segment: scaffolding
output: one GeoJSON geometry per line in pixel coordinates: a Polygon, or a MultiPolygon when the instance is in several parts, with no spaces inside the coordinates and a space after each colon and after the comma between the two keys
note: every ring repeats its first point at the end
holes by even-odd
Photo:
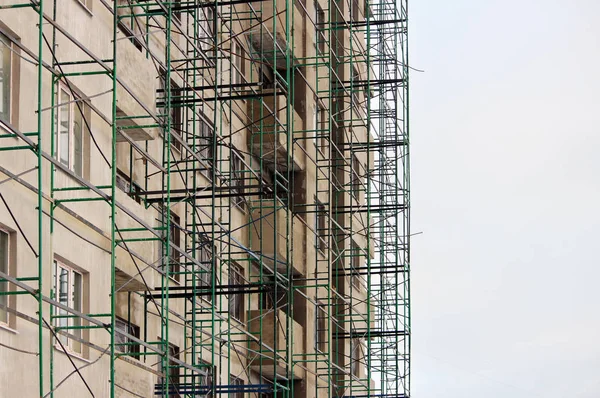
{"type": "Polygon", "coordinates": [[[21,109],[0,120],[0,231],[17,250],[6,259],[15,264],[0,270],[0,307],[7,315],[0,327],[24,331],[17,339],[0,337],[1,349],[10,350],[29,369],[38,368],[35,396],[64,396],[66,388],[94,396],[371,397],[410,397],[410,215],[407,0],[223,0],[5,0],[0,7],[0,45],[9,49],[10,80],[33,89],[9,93],[21,109]]]}

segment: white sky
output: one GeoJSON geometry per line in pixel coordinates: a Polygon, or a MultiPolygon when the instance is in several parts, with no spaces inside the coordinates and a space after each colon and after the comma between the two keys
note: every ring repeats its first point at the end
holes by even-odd
{"type": "Polygon", "coordinates": [[[412,263],[413,344],[412,357],[413,398],[526,398],[539,397],[600,398],[600,238],[600,0],[410,0],[410,64],[426,73],[411,73],[412,182],[413,232],[424,231],[413,238],[412,263]]]}

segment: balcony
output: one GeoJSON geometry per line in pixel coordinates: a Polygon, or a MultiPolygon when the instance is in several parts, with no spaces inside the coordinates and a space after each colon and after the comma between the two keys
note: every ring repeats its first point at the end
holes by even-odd
{"type": "Polygon", "coordinates": [[[288,255],[287,250],[288,236],[292,234],[301,241],[304,234],[303,224],[297,220],[292,220],[293,216],[289,210],[285,208],[273,209],[273,201],[265,201],[265,207],[253,209],[252,218],[255,220],[261,220],[255,223],[255,228],[251,228],[251,249],[258,254],[262,254],[262,262],[272,269],[277,262],[277,271],[284,274],[287,273],[287,267],[291,264],[291,272],[295,275],[302,275],[306,272],[304,257],[301,244],[296,246],[288,255]],[[291,226],[289,230],[286,228],[289,222],[291,226]]]}
{"type": "Polygon", "coordinates": [[[250,333],[257,337],[250,342],[248,361],[251,369],[260,372],[269,379],[274,378],[276,374],[278,377],[291,378],[296,380],[301,378],[301,369],[296,365],[292,375],[288,375],[285,370],[291,368],[291,359],[293,355],[302,355],[304,352],[304,332],[303,327],[293,320],[280,310],[267,312],[266,310],[252,310],[248,312],[249,318],[248,328],[250,333]],[[286,350],[288,341],[293,341],[293,345],[286,354],[286,350]],[[294,338],[288,338],[287,333],[288,329],[292,331],[294,338]],[[278,359],[274,360],[275,356],[273,352],[276,344],[277,346],[277,355],[278,359]],[[285,358],[289,363],[286,364],[285,358]],[[285,324],[289,321],[289,325],[285,324]]]}
{"type": "MultiPolygon", "coordinates": [[[[117,288],[123,291],[140,291],[147,290],[144,280],[152,289],[154,281],[154,273],[147,270],[143,275],[144,281],[139,273],[136,265],[142,270],[147,269],[147,265],[134,254],[135,263],[130,254],[121,247],[116,248],[116,284],[117,288]]],[[[117,235],[118,240],[122,236],[124,240],[131,239],[137,239],[140,241],[133,241],[125,242],[128,248],[144,259],[146,263],[152,263],[155,261],[156,245],[156,240],[143,240],[155,235],[147,231],[141,231],[137,232],[122,232],[121,235],[117,235]]],[[[148,225],[152,226],[157,225],[153,215],[138,204],[124,192],[120,190],[115,190],[117,202],[125,206],[137,217],[148,225]]],[[[115,216],[115,220],[117,227],[121,230],[129,228],[141,228],[140,224],[122,210],[117,208],[115,216]]]]}
{"type": "MultiPolygon", "coordinates": [[[[146,104],[146,107],[156,102],[156,93],[158,82],[157,73],[152,62],[148,59],[128,40],[118,40],[117,45],[117,75],[126,88],[121,84],[117,84],[117,127],[135,141],[145,141],[155,139],[158,135],[157,127],[146,127],[156,123],[140,103],[146,104]]],[[[126,141],[125,137],[119,132],[116,141],[126,141]]],[[[149,111],[154,112],[154,105],[149,111]]]]}
{"type": "Polygon", "coordinates": [[[262,102],[254,101],[249,101],[248,114],[252,116],[251,133],[248,138],[252,150],[252,154],[262,159],[267,165],[275,167],[281,172],[287,171],[288,167],[295,171],[304,169],[304,156],[292,156],[292,152],[288,146],[288,137],[291,143],[292,131],[303,130],[304,122],[290,104],[290,113],[293,117],[293,121],[288,122],[287,111],[288,106],[286,97],[282,94],[274,94],[266,97],[262,102]]]}
{"type": "Polygon", "coordinates": [[[304,57],[303,16],[292,3],[285,0],[274,0],[276,1],[263,2],[261,19],[263,22],[246,34],[248,40],[254,53],[252,57],[277,69],[287,69],[285,54],[287,48],[293,45],[292,52],[292,63],[296,64],[298,58],[304,57]],[[287,16],[288,22],[292,30],[288,36],[286,33],[286,10],[293,10],[293,16],[291,12],[287,16]]]}

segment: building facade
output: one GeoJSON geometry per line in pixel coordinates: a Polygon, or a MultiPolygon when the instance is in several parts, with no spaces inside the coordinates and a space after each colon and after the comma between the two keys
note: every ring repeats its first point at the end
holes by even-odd
{"type": "Polygon", "coordinates": [[[407,1],[325,0],[212,1],[182,0],[3,0],[0,11],[0,396],[190,397],[195,396],[270,397],[408,397],[410,384],[409,227],[407,1]]]}

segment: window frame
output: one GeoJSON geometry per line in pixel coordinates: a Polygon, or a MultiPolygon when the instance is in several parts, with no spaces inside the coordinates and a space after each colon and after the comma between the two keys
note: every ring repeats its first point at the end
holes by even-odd
{"type": "Polygon", "coordinates": [[[317,198],[315,203],[316,207],[315,221],[316,235],[316,245],[317,249],[321,254],[325,255],[327,248],[328,244],[327,240],[328,236],[327,229],[327,212],[325,204],[320,201],[317,198]]]}
{"type": "Polygon", "coordinates": [[[350,373],[352,377],[360,378],[360,356],[362,349],[362,343],[359,338],[352,338],[350,344],[351,355],[350,356],[350,373]]]}
{"type": "Polygon", "coordinates": [[[206,361],[199,358],[199,362],[201,363],[200,367],[208,369],[206,375],[200,375],[199,377],[200,379],[198,383],[200,386],[209,387],[209,391],[203,396],[209,398],[214,396],[212,392],[215,380],[216,367],[210,363],[206,361]]]}
{"type": "Polygon", "coordinates": [[[245,171],[243,155],[236,149],[232,147],[230,155],[230,182],[233,184],[232,191],[238,195],[230,197],[233,206],[245,213],[246,212],[245,189],[245,171]]]}
{"type": "Polygon", "coordinates": [[[315,47],[317,56],[325,56],[325,42],[326,44],[325,35],[325,13],[318,0],[314,0],[315,10],[315,30],[316,40],[315,47]]]}
{"type": "Polygon", "coordinates": [[[215,151],[213,146],[213,142],[215,139],[216,131],[213,125],[207,121],[206,117],[202,117],[199,119],[200,125],[200,133],[199,152],[200,158],[206,162],[207,167],[206,169],[200,168],[198,172],[212,182],[212,169],[215,162],[215,151]]]}
{"type": "Polygon", "coordinates": [[[351,94],[353,105],[357,112],[361,109],[360,87],[356,87],[360,79],[360,73],[356,66],[352,64],[351,69],[352,74],[351,85],[351,94]]]}
{"type": "MultiPolygon", "coordinates": [[[[14,232],[0,225],[0,235],[6,235],[6,248],[4,270],[3,272],[10,276],[13,272],[12,267],[13,260],[12,256],[16,253],[14,238],[15,237],[14,232]]],[[[8,328],[10,329],[14,327],[14,318],[8,309],[15,306],[15,302],[14,304],[15,296],[13,295],[2,295],[0,298],[0,303],[7,308],[0,308],[0,327],[8,328]]],[[[10,292],[14,290],[14,286],[9,281],[0,282],[0,292],[10,292]]]]}
{"type": "Polygon", "coordinates": [[[316,352],[323,353],[327,353],[327,338],[328,334],[327,321],[328,316],[326,310],[325,312],[326,305],[319,301],[318,301],[315,307],[315,332],[314,347],[316,352]],[[319,313],[322,313],[322,316],[319,316],[319,313]]]}
{"type": "Polygon", "coordinates": [[[244,284],[245,280],[244,269],[241,265],[235,262],[230,262],[229,267],[228,283],[229,285],[228,289],[230,292],[228,295],[228,311],[231,317],[240,323],[244,323],[244,301],[243,292],[231,292],[233,286],[244,284]]]}
{"type": "Polygon", "coordinates": [[[180,216],[170,209],[161,205],[160,208],[162,233],[161,248],[160,255],[163,259],[161,268],[164,273],[166,270],[166,266],[170,266],[170,279],[178,284],[181,283],[181,259],[180,261],[181,254],[171,245],[175,245],[180,248],[181,237],[180,224],[181,220],[180,216]],[[167,226],[166,218],[167,210],[169,217],[169,254],[165,253],[167,231],[163,228],[167,226]],[[168,256],[164,259],[165,254],[168,256]]]}
{"type": "Polygon", "coordinates": [[[206,18],[200,20],[200,29],[199,36],[200,46],[201,50],[205,51],[209,54],[208,58],[210,59],[214,52],[211,48],[213,44],[213,39],[215,24],[215,10],[213,6],[209,6],[207,7],[202,7],[204,11],[202,17],[206,18]]]}
{"type": "Polygon", "coordinates": [[[232,386],[240,386],[239,390],[229,394],[227,395],[233,398],[244,398],[244,390],[243,386],[245,385],[245,381],[243,379],[230,374],[230,383],[228,383],[232,386]]]}
{"type": "Polygon", "coordinates": [[[125,193],[137,203],[140,204],[142,203],[142,198],[140,194],[144,191],[129,175],[121,170],[122,169],[117,168],[116,181],[116,187],[125,193]]]}
{"type": "MultiPolygon", "coordinates": [[[[128,4],[126,0],[112,0],[117,2],[117,6],[125,5],[129,7],[132,15],[126,16],[119,16],[118,21],[118,28],[126,37],[136,48],[139,52],[143,52],[145,46],[145,42],[137,36],[135,32],[138,23],[141,23],[137,17],[133,15],[134,13],[133,9],[134,5],[132,4],[128,4]]],[[[119,9],[115,10],[118,14],[119,9]]]]}
{"type": "MultiPolygon", "coordinates": [[[[124,342],[115,343],[115,350],[116,350],[127,356],[132,357],[139,361],[139,355],[135,355],[140,353],[140,344],[134,341],[128,337],[115,332],[115,336],[119,336],[124,342]],[[120,345],[125,344],[127,345],[120,345]]],[[[131,335],[140,340],[140,327],[136,325],[132,322],[116,315],[115,320],[115,329],[119,329],[118,325],[126,327],[122,331],[131,335]]]]}
{"type": "Polygon", "coordinates": [[[93,15],[93,10],[92,8],[93,0],[76,0],[77,3],[82,7],[91,15],[93,15]],[[89,6],[88,4],[89,1],[89,6]]]}
{"type": "MultiPolygon", "coordinates": [[[[11,37],[0,30],[0,43],[8,48],[9,58],[8,63],[9,67],[8,86],[8,92],[6,96],[8,100],[8,109],[4,117],[0,112],[0,121],[5,123],[12,124],[13,120],[13,116],[14,98],[13,99],[14,91],[19,91],[14,89],[14,64],[15,58],[13,53],[14,49],[14,41],[11,37]],[[8,120],[5,119],[6,115],[8,116],[8,120]]],[[[3,93],[0,92],[0,95],[4,96],[3,93]]]]}
{"type": "MultiPolygon", "coordinates": [[[[73,310],[84,313],[86,287],[85,284],[85,272],[78,270],[55,257],[54,260],[54,284],[53,288],[55,300],[73,310]],[[67,304],[62,303],[61,299],[60,276],[59,269],[66,271],[68,276],[67,283],[67,304]],[[79,275],[80,279],[79,310],[75,306],[72,289],[75,275],[79,275]]],[[[84,344],[65,335],[60,334],[56,337],[61,340],[62,345],[66,349],[68,354],[72,354],[83,358],[86,350],[84,344]],[[78,345],[79,349],[74,346],[78,345]]],[[[58,307],[54,307],[55,316],[69,316],[66,318],[56,318],[54,322],[59,322],[56,326],[61,328],[75,326],[84,326],[84,321],[67,311],[63,314],[59,311],[63,311],[58,307]],[[72,324],[72,322],[78,323],[78,325],[72,324]],[[64,320],[66,324],[61,323],[64,320]]],[[[66,329],[66,332],[77,337],[82,340],[85,338],[83,329],[66,329]]],[[[61,345],[56,341],[55,347],[62,350],[61,345]]]]}
{"type": "Polygon", "coordinates": [[[362,290],[362,280],[360,276],[360,266],[362,261],[361,259],[362,255],[362,251],[359,245],[351,238],[351,256],[350,260],[351,278],[351,282],[354,288],[358,290],[362,290]]]}
{"type": "Polygon", "coordinates": [[[55,118],[56,119],[54,143],[54,156],[60,164],[66,167],[78,176],[82,178],[86,178],[86,167],[87,153],[89,145],[85,145],[89,134],[89,128],[88,130],[89,121],[87,117],[89,106],[82,98],[83,97],[76,93],[66,84],[60,81],[56,94],[57,98],[55,118]],[[62,139],[61,126],[62,120],[61,116],[62,108],[68,106],[68,154],[67,165],[63,162],[61,149],[62,139]],[[80,141],[81,145],[80,152],[81,153],[80,166],[81,170],[78,172],[75,167],[75,157],[76,153],[75,138],[75,133],[76,118],[78,114],[81,119],[81,136],[80,141]],[[63,93],[69,98],[67,103],[61,102],[63,93]],[[81,104],[80,108],[77,103],[81,104]]]}
{"type": "MultiPolygon", "coordinates": [[[[157,365],[159,373],[166,373],[166,375],[169,380],[169,385],[179,385],[181,380],[180,370],[176,361],[175,361],[170,358],[168,358],[167,372],[165,372],[162,366],[163,362],[162,359],[158,361],[157,365]]],[[[158,340],[162,342],[167,344],[166,350],[169,356],[178,360],[180,360],[181,351],[179,347],[171,342],[167,342],[158,337],[158,340]]],[[[178,398],[182,397],[179,393],[173,392],[169,392],[166,396],[164,393],[160,396],[165,396],[178,398]]],[[[163,376],[158,376],[157,384],[161,385],[165,383],[165,380],[163,376]]]]}
{"type": "MultiPolygon", "coordinates": [[[[245,83],[245,60],[243,48],[242,44],[236,40],[232,40],[231,55],[231,83],[234,85],[240,85],[245,83]]],[[[234,87],[234,91],[243,91],[243,87],[234,87]]]]}
{"type": "Polygon", "coordinates": [[[360,196],[362,184],[361,172],[362,164],[354,152],[351,156],[352,161],[351,174],[351,193],[353,198],[358,202],[360,202],[360,196]]]}
{"type": "MultiPolygon", "coordinates": [[[[171,121],[170,125],[172,130],[184,141],[183,131],[184,109],[182,106],[174,106],[171,103],[171,116],[170,114],[171,121]]],[[[167,89],[166,82],[167,78],[165,70],[161,68],[159,79],[159,89],[163,91],[162,94],[163,94],[162,98],[164,105],[166,105],[167,95],[167,89]]],[[[181,97],[183,92],[180,86],[172,79],[170,79],[169,89],[171,93],[171,101],[175,97],[181,97]]],[[[171,135],[171,139],[170,141],[171,147],[181,153],[183,145],[171,135]]],[[[157,107],[160,114],[163,119],[163,122],[166,123],[166,114],[165,112],[166,106],[161,107],[157,107]]],[[[160,128],[163,132],[163,139],[167,140],[165,129],[160,128]]]]}
{"type": "MultiPolygon", "coordinates": [[[[197,250],[197,261],[199,262],[203,272],[199,272],[198,278],[196,282],[201,288],[206,287],[212,287],[212,275],[214,271],[215,265],[213,260],[216,247],[207,240],[201,240],[200,246],[197,250]]],[[[209,302],[212,302],[212,294],[204,294],[199,297],[209,302]]]]}

